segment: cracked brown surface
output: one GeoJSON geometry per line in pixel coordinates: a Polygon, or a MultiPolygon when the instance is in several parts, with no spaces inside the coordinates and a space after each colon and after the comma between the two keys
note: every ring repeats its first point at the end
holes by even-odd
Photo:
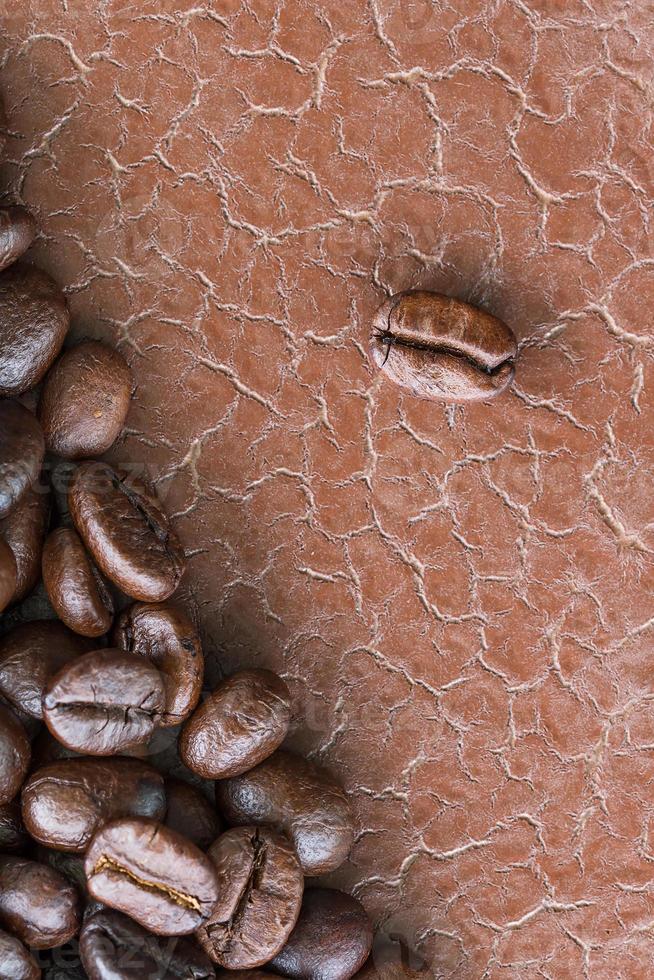
{"type": "Polygon", "coordinates": [[[354,890],[378,923],[419,949],[436,977],[643,977],[652,957],[651,827],[654,728],[652,668],[652,247],[652,6],[600,0],[433,1],[157,0],[81,5],[68,0],[26,0],[5,10],[1,83],[10,128],[1,183],[36,213],[42,234],[31,255],[66,287],[77,337],[90,335],[118,345],[132,365],[138,389],[116,459],[145,461],[188,552],[187,588],[196,601],[209,655],[209,678],[243,665],[280,669],[293,688],[297,706],[297,743],[342,775],[362,827],[349,864],[333,881],[354,890]],[[423,286],[480,304],[513,327],[521,349],[514,389],[495,403],[454,409],[417,401],[375,378],[365,354],[371,316],[388,294],[423,286]]]}

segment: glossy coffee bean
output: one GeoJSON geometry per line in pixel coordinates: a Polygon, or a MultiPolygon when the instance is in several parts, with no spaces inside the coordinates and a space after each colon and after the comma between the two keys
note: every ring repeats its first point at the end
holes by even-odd
{"type": "Polygon", "coordinates": [[[516,340],[511,330],[499,319],[462,301],[428,291],[409,291],[392,297],[383,304],[374,317],[370,347],[373,362],[385,376],[417,397],[455,402],[486,400],[499,394],[511,384],[514,376],[514,362],[517,352],[516,340]]]}
{"type": "Polygon", "coordinates": [[[29,768],[31,753],[30,743],[24,728],[9,709],[0,706],[0,804],[9,803],[17,794],[29,768]]]}
{"type": "Polygon", "coordinates": [[[301,980],[348,980],[355,975],[368,958],[372,947],[373,931],[369,918],[359,902],[345,893],[331,889],[318,888],[305,891],[299,919],[290,939],[279,955],[272,961],[271,966],[284,976],[301,980]]]}
{"type": "Polygon", "coordinates": [[[11,548],[16,561],[17,571],[16,589],[10,602],[19,603],[34,589],[41,575],[41,554],[50,512],[50,494],[47,488],[39,483],[26,492],[18,504],[4,520],[0,521],[0,534],[11,548]]]}
{"type": "Polygon", "coordinates": [[[43,433],[36,417],[17,401],[0,401],[0,518],[5,518],[14,509],[21,499],[38,478],[45,452],[43,433]]]}
{"type": "Polygon", "coordinates": [[[193,940],[182,937],[174,940],[154,936],[133,920],[115,910],[103,909],[86,918],[80,934],[79,949],[82,963],[90,980],[188,980],[213,980],[215,973],[213,965],[193,940]]]}
{"type": "Polygon", "coordinates": [[[101,571],[127,595],[143,601],[159,602],[168,598],[177,587],[184,571],[184,557],[180,544],[158,502],[141,486],[115,471],[105,464],[88,462],[80,465],[72,479],[69,495],[70,512],[77,529],[101,571]]]}
{"type": "Polygon", "coordinates": [[[46,686],[55,673],[72,660],[90,649],[90,641],[73,633],[62,624],[54,620],[38,620],[19,625],[0,638],[0,694],[14,710],[38,719],[42,718],[42,699],[46,686]]]}
{"type": "Polygon", "coordinates": [[[159,935],[180,935],[194,932],[210,914],[218,898],[217,878],[212,863],[198,848],[175,832],[153,821],[141,819],[124,819],[106,824],[94,837],[87,853],[85,863],[89,892],[97,900],[130,916],[147,929],[159,935]]]}
{"type": "Polygon", "coordinates": [[[112,640],[115,646],[146,658],[162,672],[166,696],[165,710],[160,724],[172,727],[187,718],[196,707],[201,693],[204,673],[204,660],[199,636],[196,628],[186,613],[170,604],[155,604],[135,603],[118,617],[112,640]]]}
{"type": "Polygon", "coordinates": [[[113,649],[102,649],[84,655],[69,663],[52,678],[45,691],[43,701],[43,716],[50,732],[67,747],[79,752],[100,756],[121,754],[126,748],[148,742],[164,707],[164,686],[159,671],[142,658],[113,649]]]}
{"type": "Polygon", "coordinates": [[[78,931],[80,922],[79,901],[75,888],[54,870],[42,864],[18,857],[2,855],[0,859],[0,922],[27,945],[39,949],[53,948],[69,941],[78,931]]]}
{"type": "Polygon", "coordinates": [[[42,559],[42,570],[44,585],[53,608],[60,619],[74,632],[91,637],[101,636],[110,628],[113,616],[113,601],[103,580],[75,530],[71,528],[61,527],[50,533],[44,545],[42,559]]]}
{"type": "Polygon", "coordinates": [[[243,827],[226,831],[211,847],[208,853],[217,871],[219,898],[209,918],[196,934],[201,946],[213,961],[224,967],[243,970],[263,965],[281,950],[293,929],[299,914],[304,886],[303,874],[290,842],[280,834],[267,828],[243,827]]]}
{"type": "Polygon", "coordinates": [[[200,789],[193,785],[170,776],[165,782],[165,790],[167,807],[165,821],[165,825],[188,839],[202,851],[206,851],[221,832],[221,822],[218,813],[200,789]]]}
{"type": "Polygon", "coordinates": [[[30,213],[21,206],[11,206],[0,208],[0,272],[7,268],[23,255],[30,246],[36,234],[36,222],[30,213]]]}
{"type": "Polygon", "coordinates": [[[347,857],[353,842],[354,830],[353,816],[345,793],[328,772],[307,760],[280,750],[250,771],[240,776],[216,783],[216,796],[219,809],[231,825],[275,825],[285,832],[293,844],[305,875],[310,876],[327,873],[339,867],[347,857]]]}
{"type": "Polygon", "coordinates": [[[199,707],[183,728],[179,741],[179,753],[184,764],[203,778],[220,779],[238,775],[251,769],[274,752],[286,737],[290,721],[290,693],[284,681],[271,671],[252,669],[240,671],[223,681],[199,707]]]}
{"type": "Polygon", "coordinates": [[[166,809],[163,777],[151,767],[137,760],[128,758],[113,758],[107,759],[82,757],[53,763],[39,770],[30,777],[23,787],[21,797],[23,820],[30,835],[45,846],[63,851],[84,852],[92,837],[102,824],[119,817],[142,816],[158,820],[163,819],[166,809]]]}
{"type": "Polygon", "coordinates": [[[30,841],[23,823],[20,805],[17,799],[13,801],[0,805],[0,852],[9,853],[21,853],[28,845],[30,841]]]}
{"type": "Polygon", "coordinates": [[[100,456],[110,448],[122,430],[129,406],[133,381],[130,369],[123,357],[116,351],[99,342],[88,341],[65,351],[49,372],[45,380],[38,411],[48,450],[70,460],[100,456]]]}
{"type": "Polygon", "coordinates": [[[65,297],[55,282],[44,271],[17,263],[0,274],[0,397],[10,397],[22,394],[39,383],[59,353],[69,326],[70,316],[65,297]]]}
{"type": "Polygon", "coordinates": [[[41,970],[35,958],[20,940],[1,929],[0,932],[0,960],[3,980],[37,980],[42,975],[41,970]]]}
{"type": "Polygon", "coordinates": [[[0,538],[0,614],[9,605],[16,591],[17,579],[17,566],[15,557],[13,551],[4,539],[0,538]]]}

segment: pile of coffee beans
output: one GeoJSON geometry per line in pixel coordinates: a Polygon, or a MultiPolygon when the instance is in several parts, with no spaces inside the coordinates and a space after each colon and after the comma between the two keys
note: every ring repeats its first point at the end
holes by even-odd
{"type": "Polygon", "coordinates": [[[28,212],[16,206],[0,210],[0,614],[22,602],[42,579],[51,617],[4,623],[0,635],[0,976],[17,980],[40,977],[46,951],[77,941],[81,965],[91,980],[282,976],[318,980],[348,980],[366,963],[372,946],[372,927],[359,901],[337,890],[310,886],[312,878],[335,870],[346,860],[355,834],[348,798],[329,772],[283,749],[292,716],[291,696],[283,679],[264,669],[245,669],[226,678],[203,701],[204,661],[198,630],[188,613],[170,601],[185,571],[185,554],[151,488],[138,478],[96,459],[111,447],[124,426],[133,385],[130,369],[119,353],[93,340],[62,351],[70,320],[66,299],[48,274],[18,261],[36,234],[28,212]],[[157,771],[146,747],[160,729],[172,729],[187,780],[157,771]],[[54,469],[43,461],[65,460],[70,475],[65,489],[47,486],[54,469]]]}

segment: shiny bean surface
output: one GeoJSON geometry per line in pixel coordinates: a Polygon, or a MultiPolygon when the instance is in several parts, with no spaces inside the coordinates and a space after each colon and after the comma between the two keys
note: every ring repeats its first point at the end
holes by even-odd
{"type": "Polygon", "coordinates": [[[76,531],[71,528],[61,527],[52,532],[45,541],[42,558],[43,581],[51,604],[60,619],[73,631],[85,636],[98,637],[107,632],[111,625],[113,616],[113,601],[105,584],[76,531]]]}
{"type": "Polygon", "coordinates": [[[2,855],[0,859],[0,920],[8,930],[18,936],[24,943],[37,949],[51,948],[66,943],[78,932],[80,916],[78,895],[75,888],[53,869],[39,863],[19,857],[2,855]]]}
{"type": "Polygon", "coordinates": [[[36,482],[44,458],[45,446],[42,430],[35,416],[19,402],[8,400],[0,401],[0,519],[7,517],[29,489],[36,482]]]}

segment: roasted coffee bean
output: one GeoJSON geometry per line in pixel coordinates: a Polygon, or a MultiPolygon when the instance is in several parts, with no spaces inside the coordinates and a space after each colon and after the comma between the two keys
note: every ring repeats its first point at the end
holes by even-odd
{"type": "Polygon", "coordinates": [[[513,333],[501,320],[464,302],[432,292],[410,291],[394,296],[383,304],[374,317],[370,348],[373,362],[385,376],[417,397],[455,402],[486,400],[503,392],[512,383],[517,346],[513,333]]]}
{"type": "Polygon", "coordinates": [[[0,694],[14,710],[38,719],[42,719],[42,698],[46,686],[54,674],[70,661],[90,649],[90,641],[73,633],[62,624],[54,620],[38,620],[19,625],[0,638],[0,694]]]}
{"type": "Polygon", "coordinates": [[[69,505],[72,518],[82,538],[102,572],[127,595],[139,600],[157,602],[165,600],[176,590],[184,570],[183,552],[178,541],[157,501],[140,485],[115,471],[104,463],[82,463],[73,477],[69,493],[69,505]]]}
{"type": "Polygon", "coordinates": [[[43,581],[51,604],[60,619],[74,632],[91,637],[101,636],[109,630],[113,616],[113,601],[103,580],[75,530],[71,528],[61,527],[52,532],[47,538],[43,549],[42,562],[43,581]]]}
{"type": "Polygon", "coordinates": [[[126,916],[113,910],[103,909],[86,918],[80,934],[79,949],[82,963],[90,980],[179,980],[213,980],[215,973],[213,965],[194,941],[183,937],[173,940],[154,936],[126,916]]]}
{"type": "Polygon", "coordinates": [[[80,917],[78,896],[75,888],[58,873],[45,865],[18,857],[2,855],[0,859],[0,922],[29,946],[39,949],[53,948],[67,942],[78,932],[80,917]]]}
{"type": "Polygon", "coordinates": [[[37,980],[41,975],[41,969],[33,956],[20,940],[0,929],[0,961],[3,980],[37,980]]]}
{"type": "Polygon", "coordinates": [[[199,788],[174,777],[168,777],[165,782],[165,790],[167,806],[165,825],[177,832],[192,842],[201,850],[205,851],[221,832],[221,820],[216,810],[199,788]]]}
{"type": "Polygon", "coordinates": [[[29,843],[29,839],[23,823],[20,805],[17,799],[13,801],[0,805],[0,852],[11,853],[21,853],[29,843]]]}
{"type": "Polygon", "coordinates": [[[17,579],[17,566],[15,557],[13,552],[9,545],[0,537],[0,613],[9,605],[16,591],[17,579]]]}
{"type": "Polygon", "coordinates": [[[17,794],[28,770],[30,761],[31,753],[30,743],[24,728],[9,709],[0,706],[0,805],[10,802],[17,794]]]}
{"type": "Polygon", "coordinates": [[[195,931],[210,914],[218,898],[216,873],[210,860],[196,847],[180,835],[156,822],[142,819],[124,819],[106,824],[94,837],[87,853],[85,863],[89,891],[95,899],[132,917],[147,929],[159,935],[181,935],[195,931]]]}
{"type": "Polygon", "coordinates": [[[4,518],[14,509],[21,499],[38,478],[45,452],[43,433],[36,417],[17,401],[0,401],[0,518],[4,518]]]}
{"type": "Polygon", "coordinates": [[[166,802],[163,777],[151,767],[135,759],[125,758],[105,759],[83,757],[53,763],[35,772],[24,785],[21,796],[23,819],[27,829],[33,838],[48,847],[63,851],[84,852],[92,837],[102,824],[117,817],[142,816],[161,821],[166,811],[166,802]]]}
{"type": "Polygon", "coordinates": [[[217,839],[208,852],[217,872],[219,899],[208,919],[196,934],[201,946],[213,961],[224,967],[240,970],[257,967],[267,962],[281,950],[292,931],[299,915],[304,885],[303,874],[290,842],[280,834],[267,828],[243,827],[230,830],[217,839]]]}
{"type": "Polygon", "coordinates": [[[54,281],[44,271],[17,263],[0,274],[0,398],[20,395],[39,383],[59,353],[69,326],[70,316],[65,297],[54,281]]]}
{"type": "Polygon", "coordinates": [[[222,779],[238,775],[251,769],[274,752],[284,740],[290,723],[290,693],[285,683],[275,674],[266,670],[249,669],[238,672],[222,682],[198,708],[183,728],[179,741],[180,756],[185,765],[202,777],[209,779],[222,779]]]}
{"type": "Polygon", "coordinates": [[[204,660],[199,636],[196,628],[188,616],[181,610],[169,604],[152,604],[136,603],[124,611],[118,619],[113,635],[114,646],[142,656],[152,662],[162,673],[166,695],[165,710],[160,723],[165,726],[173,726],[184,720],[195,709],[200,696],[204,673],[204,660]]]}
{"type": "Polygon", "coordinates": [[[358,901],[342,892],[331,889],[318,888],[305,891],[299,920],[287,944],[271,963],[272,967],[284,976],[301,980],[350,980],[363,965],[371,952],[373,935],[371,923],[364,909],[358,901]]]}
{"type": "Polygon", "coordinates": [[[41,573],[41,554],[50,512],[50,494],[48,489],[40,485],[35,485],[23,497],[19,503],[4,520],[0,521],[0,534],[11,548],[16,561],[17,571],[17,583],[11,603],[19,603],[35,588],[41,573]]]}
{"type": "Polygon", "coordinates": [[[30,246],[36,234],[36,224],[31,214],[21,206],[0,207],[0,273],[22,256],[30,246]]]}
{"type": "Polygon", "coordinates": [[[119,754],[128,747],[148,741],[164,707],[164,687],[159,671],[141,657],[113,649],[102,649],[82,656],[69,663],[51,679],[43,697],[43,717],[51,733],[67,747],[77,751],[99,756],[119,754]]]}
{"type": "Polygon", "coordinates": [[[279,750],[255,768],[243,775],[216,783],[216,795],[219,809],[231,825],[276,825],[287,834],[294,846],[305,875],[310,876],[327,873],[339,867],[347,857],[353,841],[354,831],[353,817],[346,795],[329,773],[310,762],[290,753],[279,750]]]}
{"type": "Polygon", "coordinates": [[[48,450],[67,459],[78,459],[102,455],[110,448],[122,430],[129,406],[133,381],[130,369],[122,356],[116,351],[99,342],[89,341],[65,351],[47,375],[39,404],[38,415],[42,425],[48,450]]]}

